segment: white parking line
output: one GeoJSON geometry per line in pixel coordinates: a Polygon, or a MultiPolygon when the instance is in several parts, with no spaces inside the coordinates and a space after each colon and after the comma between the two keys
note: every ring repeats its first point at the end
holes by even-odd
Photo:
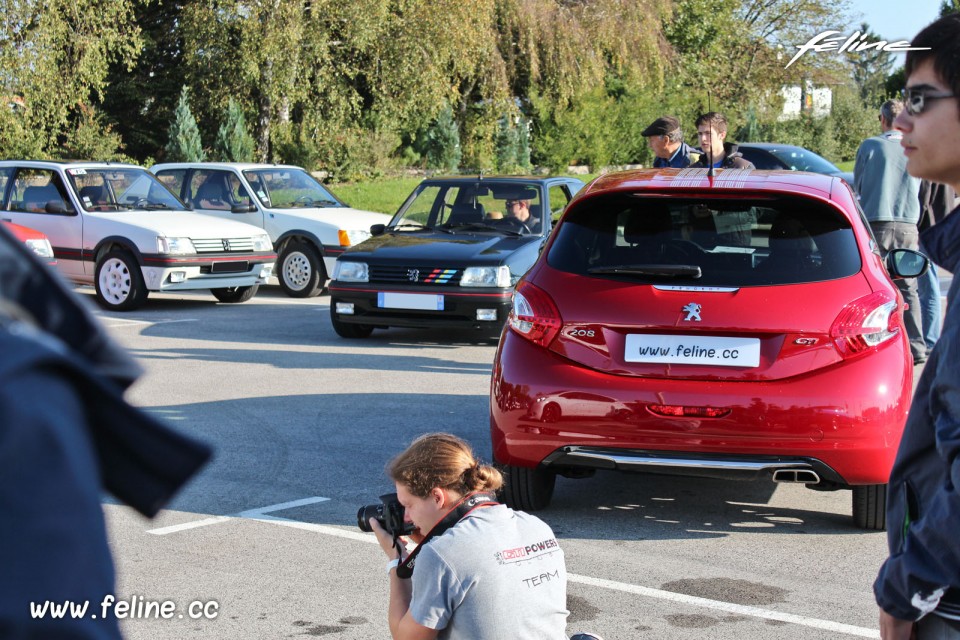
{"type": "MultiPolygon", "coordinates": [[[[154,535],[164,535],[216,524],[234,519],[253,519],[267,521],[279,521],[284,519],[264,515],[273,512],[288,509],[329,501],[327,497],[312,497],[304,499],[282,503],[245,511],[231,516],[217,516],[194,521],[146,531],[154,535]]],[[[298,522],[290,520],[289,522],[298,522]]]]}
{"type": "Polygon", "coordinates": [[[111,328],[119,328],[129,326],[152,325],[156,325],[173,323],[194,322],[200,321],[194,318],[163,320],[158,320],[154,321],[126,318],[122,318],[106,316],[99,316],[102,323],[111,328]]]}
{"type": "MultiPolygon", "coordinates": [[[[767,620],[777,621],[826,631],[837,634],[867,638],[880,638],[878,630],[831,621],[775,611],[762,608],[719,601],[626,583],[572,573],[568,573],[568,582],[627,593],[643,597],[767,620]]],[[[240,512],[234,516],[219,516],[147,531],[156,535],[164,535],[236,519],[249,519],[347,539],[372,544],[379,544],[373,535],[336,527],[305,522],[267,515],[274,512],[308,505],[330,500],[323,497],[312,497],[240,512]]]]}

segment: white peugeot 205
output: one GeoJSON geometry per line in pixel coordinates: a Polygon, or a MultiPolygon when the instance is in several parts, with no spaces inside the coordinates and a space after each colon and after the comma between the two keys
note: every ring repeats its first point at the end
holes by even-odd
{"type": "Polygon", "coordinates": [[[268,233],[279,256],[275,273],[284,292],[293,297],[309,297],[319,294],[333,270],[337,259],[346,249],[371,237],[370,228],[374,225],[385,225],[391,218],[385,214],[354,209],[344,203],[302,168],[287,164],[202,163],[171,163],[154,165],[151,169],[166,186],[199,213],[226,219],[239,220],[258,226],[268,233]]]}
{"type": "Polygon", "coordinates": [[[131,310],[143,305],[150,291],[175,291],[209,289],[220,302],[243,302],[250,299],[271,274],[276,257],[269,237],[259,228],[237,221],[219,220],[193,213],[146,169],[130,164],[80,162],[14,161],[0,161],[0,207],[2,218],[44,233],[51,242],[61,275],[76,283],[95,286],[98,303],[110,310],[131,310]]]}

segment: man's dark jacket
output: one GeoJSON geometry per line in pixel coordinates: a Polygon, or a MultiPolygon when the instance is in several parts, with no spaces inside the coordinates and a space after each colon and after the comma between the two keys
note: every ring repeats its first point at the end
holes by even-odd
{"type": "MultiPolygon", "coordinates": [[[[724,158],[719,168],[755,169],[754,165],[743,157],[742,153],[738,152],[738,144],[724,142],[724,158]]],[[[700,168],[709,168],[711,159],[705,150],[701,155],[699,160],[691,165],[691,167],[700,168]]]]}
{"type": "Polygon", "coordinates": [[[114,577],[99,498],[104,489],[147,516],[153,516],[209,457],[209,447],[172,431],[123,399],[122,392],[138,376],[140,369],[128,354],[112,342],[94,318],[53,273],[0,225],[0,535],[0,639],[98,639],[119,637],[116,620],[102,620],[99,604],[107,593],[113,594],[114,577]],[[31,617],[30,602],[40,605],[47,601],[91,604],[85,620],[31,617]]]}
{"type": "MultiPolygon", "coordinates": [[[[873,587],[880,607],[898,619],[915,620],[932,611],[944,617],[960,619],[960,456],[960,294],[960,277],[955,276],[950,287],[942,333],[926,364],[916,389],[888,486],[887,511],[888,540],[890,556],[883,565],[873,587]]],[[[959,207],[938,224],[931,227],[921,235],[921,248],[935,263],[951,273],[960,273],[960,212],[959,207]]]]}
{"type": "Polygon", "coordinates": [[[697,161],[700,157],[702,152],[689,146],[685,142],[681,142],[681,146],[670,159],[656,157],[653,162],[653,168],[687,168],[697,161]]]}

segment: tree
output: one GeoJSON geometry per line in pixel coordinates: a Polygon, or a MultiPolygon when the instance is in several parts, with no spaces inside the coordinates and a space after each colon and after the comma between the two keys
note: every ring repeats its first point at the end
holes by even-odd
{"type": "MultiPolygon", "coordinates": [[[[107,77],[109,64],[131,65],[140,51],[140,33],[132,18],[133,0],[48,0],[44,2],[33,0],[7,1],[2,3],[0,27],[0,96],[14,108],[4,104],[0,118],[0,155],[59,156],[62,136],[84,122],[83,109],[107,90],[107,77]]],[[[95,117],[93,124],[103,126],[95,117]]]]}
{"type": "MultiPolygon", "coordinates": [[[[868,49],[849,56],[848,60],[852,68],[853,79],[858,88],[861,102],[868,107],[878,107],[888,96],[886,88],[886,81],[894,62],[893,54],[879,49],[868,49]]],[[[879,35],[871,31],[868,24],[864,22],[860,26],[859,31],[865,35],[868,42],[876,42],[882,39],[879,35]]]]}
{"type": "Polygon", "coordinates": [[[190,109],[188,88],[184,84],[174,113],[174,117],[168,130],[168,142],[164,149],[166,155],[165,160],[169,162],[201,162],[205,160],[205,154],[196,121],[190,109]]]}
{"type": "Polygon", "coordinates": [[[117,60],[111,64],[108,79],[108,87],[104,92],[101,107],[115,132],[122,137],[127,154],[141,161],[149,157],[156,157],[162,150],[166,142],[167,127],[172,117],[184,80],[184,45],[181,32],[183,7],[182,0],[138,1],[133,6],[133,19],[140,31],[142,50],[132,66],[127,61],[117,60]]]}
{"type": "Polygon", "coordinates": [[[459,167],[461,158],[460,137],[456,122],[453,116],[453,109],[449,105],[442,110],[434,123],[426,132],[424,138],[425,156],[428,168],[441,170],[449,172],[454,171],[459,167]]]}
{"type": "Polygon", "coordinates": [[[251,162],[254,157],[254,140],[247,131],[244,115],[241,106],[231,97],[228,102],[225,118],[218,131],[214,146],[214,155],[217,160],[232,162],[251,162]]]}
{"type": "Polygon", "coordinates": [[[518,166],[519,138],[517,128],[514,127],[509,116],[506,115],[501,117],[498,124],[498,128],[495,140],[495,154],[496,168],[498,172],[505,173],[514,171],[518,166]]]}

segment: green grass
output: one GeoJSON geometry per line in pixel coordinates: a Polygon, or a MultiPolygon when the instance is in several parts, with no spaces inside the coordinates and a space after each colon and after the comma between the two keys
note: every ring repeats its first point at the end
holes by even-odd
{"type": "MultiPolygon", "coordinates": [[[[339,198],[350,206],[357,209],[385,213],[391,215],[395,213],[414,189],[423,179],[418,177],[406,177],[402,178],[387,178],[362,182],[333,184],[325,185],[339,198]]],[[[599,174],[576,176],[587,183],[599,174]]]]}
{"type": "Polygon", "coordinates": [[[853,172],[854,168],[855,161],[851,160],[851,161],[835,163],[836,166],[841,170],[847,172],[853,172]]]}
{"type": "Polygon", "coordinates": [[[391,215],[395,213],[414,189],[423,180],[418,177],[384,179],[373,181],[353,183],[333,184],[328,186],[333,193],[350,206],[357,209],[385,213],[391,215]]]}

